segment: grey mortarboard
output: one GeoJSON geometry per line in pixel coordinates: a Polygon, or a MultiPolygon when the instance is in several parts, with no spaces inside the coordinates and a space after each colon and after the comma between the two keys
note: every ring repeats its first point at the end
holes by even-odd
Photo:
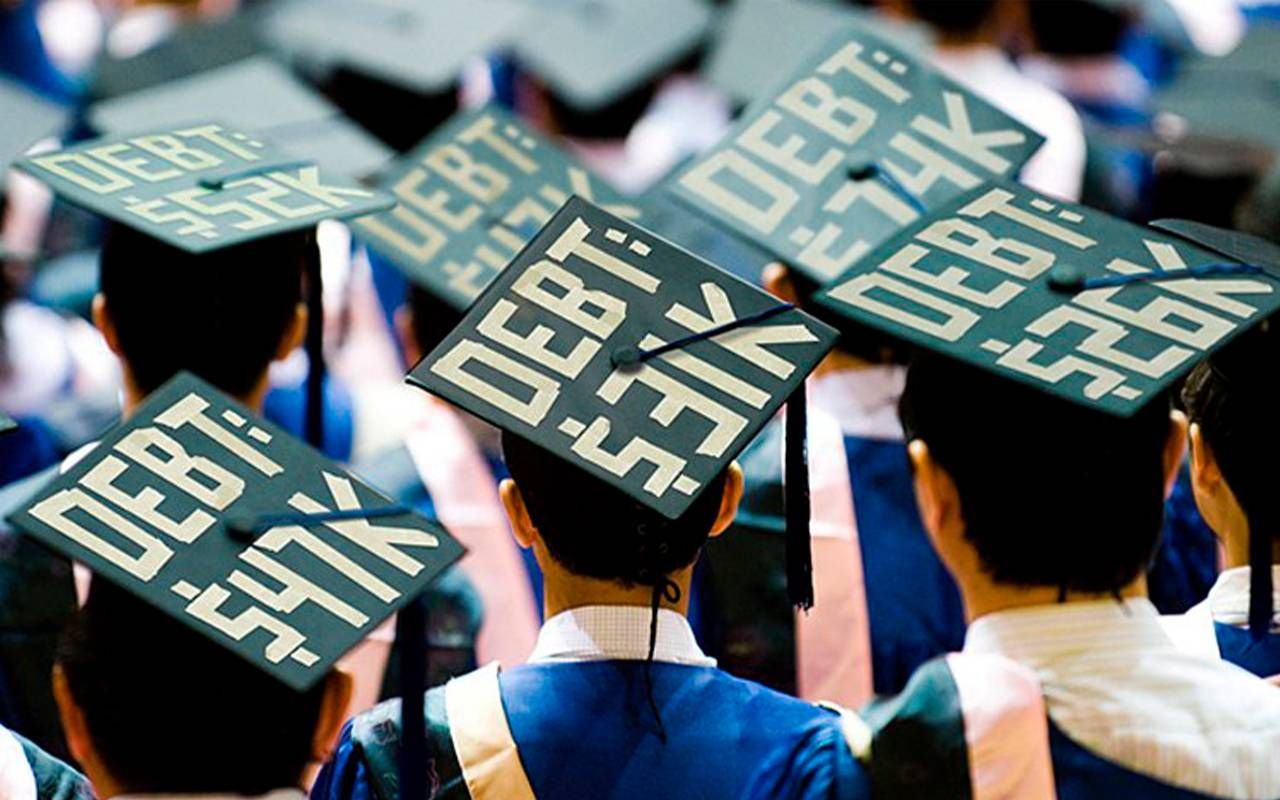
{"type": "MultiPolygon", "coordinates": [[[[14,166],[48,184],[55,193],[72,203],[177,248],[197,254],[279,234],[307,231],[323,220],[352,218],[390,208],[396,202],[388,195],[358,185],[316,163],[285,153],[262,137],[215,121],[167,127],[135,135],[104,137],[53,152],[27,157],[14,166]]],[[[306,346],[311,367],[308,379],[307,440],[317,444],[322,438],[323,322],[318,249],[312,237],[307,266],[309,315],[306,346]]]]}
{"type": "Polygon", "coordinates": [[[90,99],[95,101],[130,93],[229,64],[262,51],[262,44],[256,33],[255,12],[244,11],[222,18],[181,24],[171,35],[139,54],[124,58],[104,57],[95,65],[90,82],[90,99]]]}
{"type": "Polygon", "coordinates": [[[433,0],[426,2],[411,0],[286,0],[267,10],[262,26],[263,36],[284,51],[327,67],[343,67],[421,94],[436,94],[453,88],[469,60],[505,46],[530,13],[527,5],[519,0],[433,0]]]}
{"type": "Polygon", "coordinates": [[[577,111],[588,114],[600,111],[620,98],[641,87],[697,49],[710,28],[714,12],[704,0],[524,0],[532,12],[513,42],[514,55],[520,67],[541,79],[556,97],[577,111]]]}
{"type": "Polygon", "coordinates": [[[399,199],[399,205],[389,212],[357,221],[353,227],[358,237],[391,262],[411,280],[460,313],[466,309],[572,194],[583,196],[624,217],[639,218],[641,210],[545,138],[503,108],[491,105],[456,115],[410,153],[387,170],[381,186],[399,199]]]}
{"type": "Polygon", "coordinates": [[[334,105],[292,76],[288,70],[265,55],[257,55],[180,79],[97,103],[88,108],[87,123],[100,134],[113,135],[185,124],[196,118],[216,118],[232,126],[269,138],[285,150],[314,157],[324,167],[340,174],[363,178],[392,160],[392,151],[343,115],[334,105]],[[193,98],[199,98],[199,110],[194,110],[193,98]]]}
{"type": "Polygon", "coordinates": [[[669,519],[677,519],[786,402],[788,406],[788,572],[792,601],[806,607],[813,602],[809,580],[807,471],[804,465],[804,379],[835,343],[835,330],[639,227],[574,197],[557,213],[471,307],[462,321],[408,376],[408,381],[575,466],[669,519]]]}
{"type": "Polygon", "coordinates": [[[816,49],[836,30],[852,20],[906,52],[919,51],[930,46],[930,34],[927,28],[904,21],[892,21],[876,17],[872,11],[835,0],[739,0],[722,12],[718,20],[703,72],[710,84],[727,92],[735,102],[747,103],[767,94],[786,78],[799,72],[816,49]]]}
{"type": "Polygon", "coordinates": [[[69,112],[60,106],[7,79],[0,78],[0,117],[5,121],[0,127],[0,188],[5,185],[6,174],[11,164],[26,153],[31,146],[48,137],[61,135],[70,118],[69,112]]]}
{"type": "Polygon", "coordinates": [[[393,613],[423,593],[429,583],[462,555],[463,549],[441,526],[385,498],[336,464],[190,374],[182,373],[151,394],[127,420],[111,430],[83,459],[44,487],[9,519],[17,528],[245,659],[294,690],[305,691],[325,675],[344,654],[393,613]]]}
{"type": "Polygon", "coordinates": [[[722,142],[686,169],[672,185],[678,198],[768,250],[821,286],[841,273],[857,259],[926,212],[991,178],[1013,177],[1044,141],[1042,137],[925,64],[854,24],[847,24],[817,49],[797,73],[753,106],[722,142]]]}

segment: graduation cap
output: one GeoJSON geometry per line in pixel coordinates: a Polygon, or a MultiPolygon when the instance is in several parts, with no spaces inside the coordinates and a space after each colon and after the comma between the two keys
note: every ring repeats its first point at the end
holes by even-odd
{"type": "Polygon", "coordinates": [[[140,130],[149,130],[191,122],[193,117],[216,118],[234,126],[270,138],[288,152],[310,154],[327,169],[357,177],[369,175],[392,159],[392,151],[345,117],[335,106],[292,76],[286,69],[265,55],[256,55],[204,72],[94,104],[87,111],[88,124],[101,134],[119,134],[140,130]],[[199,112],[193,112],[193,98],[199,98],[199,112]]]}
{"type": "Polygon", "coordinates": [[[171,36],[139,54],[125,58],[106,57],[95,65],[90,84],[90,99],[99,100],[130,93],[229,64],[261,52],[263,48],[256,31],[256,16],[250,12],[240,12],[220,19],[182,24],[171,36]]]}
{"type": "Polygon", "coordinates": [[[429,96],[454,88],[467,61],[504,45],[530,12],[527,3],[517,0],[433,0],[427,4],[417,0],[292,0],[280,3],[268,11],[262,27],[264,36],[279,48],[319,64],[344,68],[429,96]]]}
{"type": "MultiPolygon", "coordinates": [[[[1181,220],[1162,220],[1151,223],[1153,227],[1193,242],[1228,259],[1242,263],[1262,266],[1269,275],[1280,274],[1280,246],[1258,237],[1237,231],[1217,228],[1196,222],[1181,220]]],[[[1277,533],[1268,519],[1249,519],[1250,601],[1248,620],[1250,631],[1255,639],[1261,639],[1271,632],[1274,609],[1273,604],[1272,549],[1277,533]]],[[[1235,380],[1235,393],[1228,389],[1228,395],[1251,392],[1250,379],[1260,373],[1264,374],[1274,369],[1274,364],[1257,362],[1260,350],[1254,342],[1242,349],[1226,348],[1213,354],[1208,361],[1212,372],[1230,388],[1235,380]]],[[[1252,405],[1253,398],[1240,397],[1240,405],[1252,405]]],[[[1269,346],[1260,351],[1269,356],[1274,350],[1269,346]]],[[[1208,403],[1222,402],[1222,398],[1209,398],[1208,403]]],[[[1275,326],[1277,319],[1266,319],[1268,325],[1275,326]]],[[[1275,335],[1273,326],[1267,333],[1268,338],[1275,335]]]]}
{"type": "Polygon", "coordinates": [[[0,78],[0,118],[5,122],[0,127],[0,188],[5,185],[6,174],[13,161],[20,157],[34,144],[44,138],[62,133],[70,116],[66,109],[29,91],[16,83],[0,78]]]}
{"type": "Polygon", "coordinates": [[[1198,362],[1280,307],[1280,260],[1256,248],[1232,248],[1233,235],[1208,237],[1197,232],[1213,229],[1193,223],[1167,222],[1147,229],[1090,209],[1047,198],[1017,184],[989,183],[928,214],[876,249],[820,293],[816,302],[842,316],[925,349],[1018,381],[1052,396],[1125,419],[1163,395],[1198,362]]]}
{"type": "Polygon", "coordinates": [[[641,210],[517,117],[495,105],[457,114],[413,151],[386,171],[381,186],[400,201],[392,211],[359,220],[352,226],[357,236],[402,271],[410,280],[462,313],[572,194],[581,195],[624,217],[639,218],[641,210]]]}
{"type": "Polygon", "coordinates": [[[1276,109],[1280,101],[1280,76],[1272,76],[1259,72],[1211,69],[1183,71],[1172,83],[1156,92],[1153,98],[1153,105],[1157,112],[1171,118],[1165,125],[1176,120],[1176,127],[1190,134],[1215,136],[1235,142],[1250,141],[1262,144],[1274,149],[1280,148],[1280,112],[1276,109]]]}
{"type": "Polygon", "coordinates": [[[928,211],[993,177],[1013,177],[1043,142],[1044,138],[933,69],[858,26],[849,23],[817,49],[798,72],[771,95],[755,104],[722,142],[686,169],[672,185],[678,198],[772,252],[821,286],[848,269],[858,258],[928,211]]]}
{"type": "Polygon", "coordinates": [[[835,343],[836,330],[638,227],[575,196],[562,208],[472,306],[459,326],[408,375],[408,381],[598,478],[668,519],[677,519],[787,401],[788,571],[791,601],[800,606],[812,605],[808,544],[808,503],[804,440],[803,380],[835,343]]]}
{"type": "MultiPolygon", "coordinates": [[[[41,180],[66,200],[178,249],[197,254],[271,236],[311,229],[322,220],[351,218],[391,208],[395,200],[380,192],[362,187],[312,162],[284,152],[262,137],[222,123],[200,122],[129,136],[110,136],[21,160],[15,166],[41,180]]],[[[309,314],[306,347],[309,358],[307,440],[317,445],[322,437],[321,394],[323,375],[322,335],[323,329],[319,252],[313,240],[307,266],[309,314]]]]}
{"type": "Polygon", "coordinates": [[[588,114],[599,111],[646,84],[695,50],[702,42],[713,20],[713,9],[703,0],[529,0],[531,15],[513,40],[514,55],[520,67],[544,81],[556,97],[574,110],[588,114]]]}
{"type": "Polygon", "coordinates": [[[187,372],[182,373],[151,394],[142,406],[73,467],[43,488],[9,519],[18,528],[257,666],[294,690],[305,691],[323,677],[345,653],[393,613],[423,593],[429,583],[462,555],[463,549],[440,525],[389,500],[331,461],[187,372]]]}
{"type": "Polygon", "coordinates": [[[842,3],[817,0],[739,0],[719,18],[703,72],[709,83],[727,92],[736,102],[747,103],[767,94],[778,86],[780,81],[801,71],[816,48],[829,38],[832,31],[854,22],[907,52],[924,50],[930,43],[930,32],[924,25],[878,19],[871,11],[842,3]]]}

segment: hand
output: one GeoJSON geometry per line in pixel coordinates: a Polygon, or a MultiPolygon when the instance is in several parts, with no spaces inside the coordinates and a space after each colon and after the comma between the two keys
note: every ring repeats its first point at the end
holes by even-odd
{"type": "Polygon", "coordinates": [[[1264,679],[1269,683],[1275,686],[1280,687],[1280,675],[1277,675],[1264,679]]]}

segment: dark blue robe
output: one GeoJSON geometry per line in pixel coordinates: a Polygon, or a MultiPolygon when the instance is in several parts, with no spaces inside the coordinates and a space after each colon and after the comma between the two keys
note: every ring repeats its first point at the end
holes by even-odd
{"type": "MultiPolygon", "coordinates": [[[[838,715],[712,668],[658,663],[652,666],[653,694],[667,739],[663,742],[645,696],[644,663],[639,660],[527,664],[500,675],[501,700],[520,761],[536,797],[605,800],[652,800],[656,798],[738,799],[762,763],[788,770],[792,753],[825,745],[827,771],[814,780],[852,800],[865,797],[865,777],[856,762],[838,759],[843,742],[838,715]]],[[[380,706],[345,729],[333,761],[325,767],[312,790],[312,800],[398,800],[393,757],[398,747],[398,704],[380,706]]],[[[435,798],[469,798],[449,738],[439,690],[429,693],[427,707],[431,762],[427,766],[435,798]]]]}

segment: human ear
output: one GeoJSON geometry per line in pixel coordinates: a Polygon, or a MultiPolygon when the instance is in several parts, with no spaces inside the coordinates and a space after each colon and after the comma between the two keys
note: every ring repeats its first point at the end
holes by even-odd
{"type": "Polygon", "coordinates": [[[1188,424],[1187,417],[1182,412],[1174,410],[1170,412],[1170,427],[1163,451],[1162,464],[1164,478],[1165,496],[1168,497],[1171,492],[1186,454],[1188,424]]]}
{"type": "Polygon", "coordinates": [[[397,336],[407,363],[411,365],[415,365],[422,360],[423,356],[414,333],[414,311],[406,304],[397,309],[394,316],[394,322],[397,336]]]}
{"type": "Polygon", "coordinates": [[[300,303],[295,306],[294,314],[287,325],[279,343],[275,355],[275,361],[283,360],[292,354],[304,341],[308,319],[308,313],[305,305],[300,303]]]}
{"type": "Polygon", "coordinates": [[[744,492],[744,479],[742,471],[737,462],[732,462],[726,470],[726,478],[721,499],[721,504],[716,519],[708,536],[714,538],[722,534],[734,520],[744,492]]]}
{"type": "Polygon", "coordinates": [[[99,330],[110,350],[117,356],[121,356],[118,333],[106,304],[105,296],[100,292],[93,297],[91,313],[94,326],[99,330]]]}
{"type": "Polygon", "coordinates": [[[763,287],[776,298],[784,302],[797,305],[799,301],[799,294],[791,277],[789,269],[780,262],[775,261],[766,265],[763,270],[761,279],[763,287]]]}
{"type": "Polygon", "coordinates": [[[499,486],[499,495],[508,517],[513,534],[522,548],[528,549],[533,547],[538,535],[536,527],[533,523],[519,488],[512,479],[504,479],[499,486]]]}

